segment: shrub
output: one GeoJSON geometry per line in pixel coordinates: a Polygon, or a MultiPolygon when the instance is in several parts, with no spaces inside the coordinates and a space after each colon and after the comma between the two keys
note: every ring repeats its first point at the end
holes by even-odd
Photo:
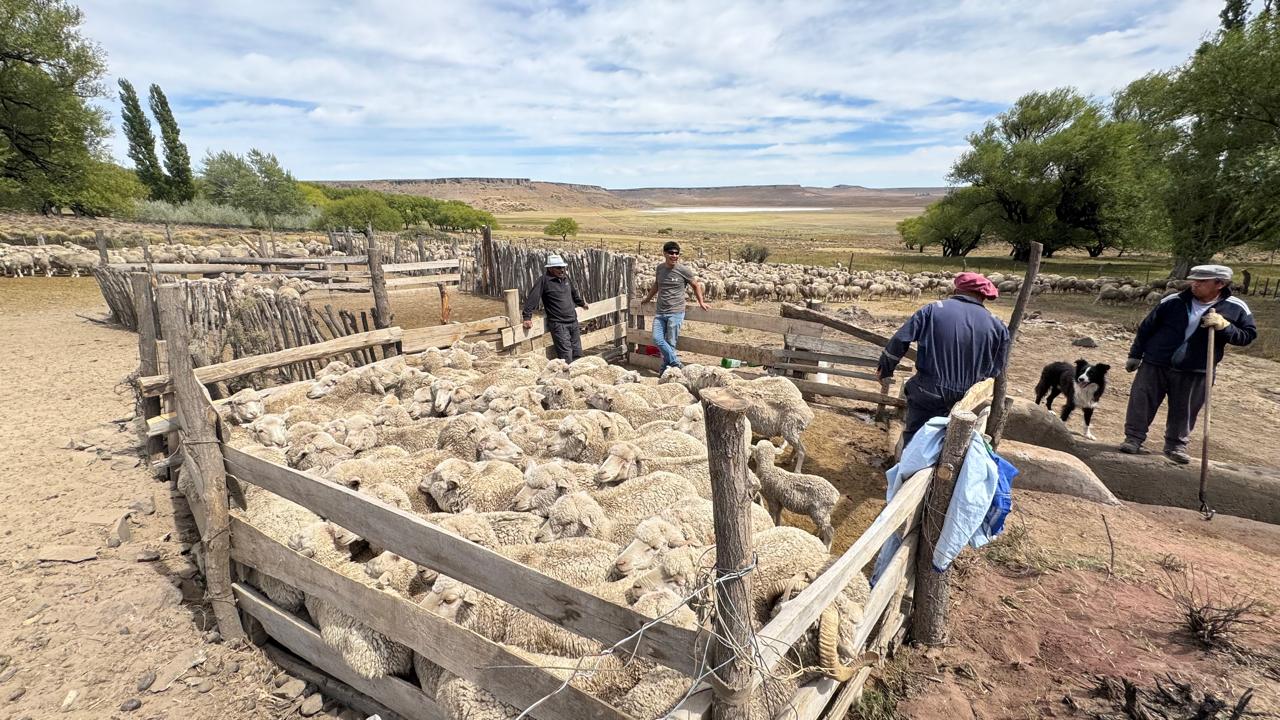
{"type": "Polygon", "coordinates": [[[758,243],[749,243],[737,249],[735,255],[738,260],[744,262],[765,263],[770,254],[770,248],[765,245],[758,243]]]}
{"type": "Polygon", "coordinates": [[[657,232],[658,235],[671,235],[673,231],[673,227],[663,227],[665,228],[658,229],[657,232]]]}
{"type": "MultiPolygon", "coordinates": [[[[265,219],[253,216],[245,210],[225,205],[216,204],[204,199],[197,199],[183,204],[176,204],[155,200],[140,201],[135,207],[134,218],[138,220],[162,223],[219,225],[241,227],[266,227],[265,219]]],[[[302,213],[295,215],[282,215],[275,218],[276,229],[308,229],[319,219],[319,209],[309,208],[302,213]]]]}

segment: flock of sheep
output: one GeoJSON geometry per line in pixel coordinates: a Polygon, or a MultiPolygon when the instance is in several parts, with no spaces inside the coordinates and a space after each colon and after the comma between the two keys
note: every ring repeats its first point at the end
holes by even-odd
{"type": "MultiPolygon", "coordinates": [[[[312,380],[262,393],[243,389],[222,406],[232,444],[247,453],[340,483],[611,602],[693,629],[705,624],[711,596],[703,591],[715,558],[708,451],[698,393],[707,387],[731,385],[751,402],[747,415],[758,441],[749,449],[763,506],[753,505],[754,548],[757,554],[750,614],[757,628],[831,563],[831,513],[839,494],[826,479],[777,467],[773,437],[795,446],[814,415],[789,380],[771,377],[742,380],[718,368],[689,365],[655,381],[589,356],[571,364],[532,356],[498,356],[487,343],[461,344],[354,369],[334,361],[312,380]],[[782,509],[811,518],[818,534],[779,524],[782,509]]],[[[568,668],[581,667],[571,683],[637,717],[660,717],[686,694],[691,679],[650,661],[603,654],[600,646],[454,579],[391,553],[287,500],[246,484],[242,517],[270,536],[347,577],[395,594],[501,644],[533,664],[568,678],[568,668]]],[[[259,572],[249,579],[282,608],[309,614],[325,640],[353,670],[367,677],[411,676],[455,718],[511,718],[520,712],[358,621],[342,609],[259,572]]],[[[797,649],[801,671],[767,680],[751,700],[759,717],[771,717],[790,700],[800,684],[820,673],[848,672],[854,634],[869,589],[859,575],[797,649]]]]}

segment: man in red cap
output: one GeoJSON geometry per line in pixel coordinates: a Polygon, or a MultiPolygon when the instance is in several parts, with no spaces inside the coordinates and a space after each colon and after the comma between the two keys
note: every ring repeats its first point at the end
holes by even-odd
{"type": "Polygon", "coordinates": [[[916,373],[905,385],[907,408],[902,447],[907,446],[916,432],[931,418],[947,415],[955,403],[977,382],[997,375],[1003,370],[1011,339],[1006,325],[984,308],[985,301],[998,297],[998,290],[985,276],[965,271],[954,278],[954,293],[949,299],[933,302],[919,309],[893,336],[879,359],[877,376],[884,379],[892,376],[900,360],[913,342],[917,344],[916,373]]]}

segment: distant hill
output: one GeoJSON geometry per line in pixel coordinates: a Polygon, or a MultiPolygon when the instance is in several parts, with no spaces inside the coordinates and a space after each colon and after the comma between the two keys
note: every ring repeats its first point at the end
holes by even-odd
{"type": "Polygon", "coordinates": [[[829,188],[794,185],[756,185],[694,188],[657,188],[611,189],[610,193],[621,198],[656,206],[725,206],[776,207],[783,206],[806,207],[924,207],[946,194],[947,188],[939,187],[875,189],[854,185],[839,185],[829,188]]]}
{"type": "Polygon", "coordinates": [[[607,189],[599,186],[538,181],[522,178],[458,178],[364,180],[360,181],[316,181],[322,184],[338,187],[361,187],[379,191],[460,200],[494,213],[584,208],[614,209],[675,206],[821,207],[922,208],[944,195],[948,189],[936,187],[875,189],[854,185],[839,185],[829,188],[794,185],[760,185],[715,187],[607,189]]]}
{"type": "Polygon", "coordinates": [[[366,180],[362,181],[318,181],[322,184],[338,187],[360,187],[383,192],[426,196],[448,200],[461,200],[485,210],[496,213],[547,210],[563,208],[594,208],[617,209],[639,206],[643,203],[619,197],[599,186],[536,181],[523,178],[459,178],[366,180]]]}

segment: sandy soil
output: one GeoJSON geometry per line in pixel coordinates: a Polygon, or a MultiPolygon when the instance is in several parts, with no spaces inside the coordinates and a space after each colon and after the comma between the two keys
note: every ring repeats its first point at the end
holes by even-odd
{"type": "Polygon", "coordinates": [[[201,601],[202,591],[186,551],[195,536],[185,504],[136,464],[136,439],[127,421],[132,415],[132,397],[116,386],[136,366],[136,335],[87,322],[73,313],[98,315],[104,307],[93,278],[4,282],[0,293],[0,333],[7,339],[0,351],[0,530],[0,551],[6,566],[0,577],[0,715],[7,718],[46,718],[58,713],[69,718],[275,718],[292,704],[270,697],[272,669],[257,651],[232,648],[206,632],[214,626],[201,601]],[[205,659],[162,690],[166,666],[193,653],[205,659]],[[129,512],[127,541],[111,548],[117,521],[129,512]],[[153,671],[162,677],[148,691],[138,691],[139,680],[153,671]],[[117,709],[129,699],[141,700],[141,708],[128,713],[117,709]],[[80,563],[41,559],[59,556],[81,558],[80,563]]]}

